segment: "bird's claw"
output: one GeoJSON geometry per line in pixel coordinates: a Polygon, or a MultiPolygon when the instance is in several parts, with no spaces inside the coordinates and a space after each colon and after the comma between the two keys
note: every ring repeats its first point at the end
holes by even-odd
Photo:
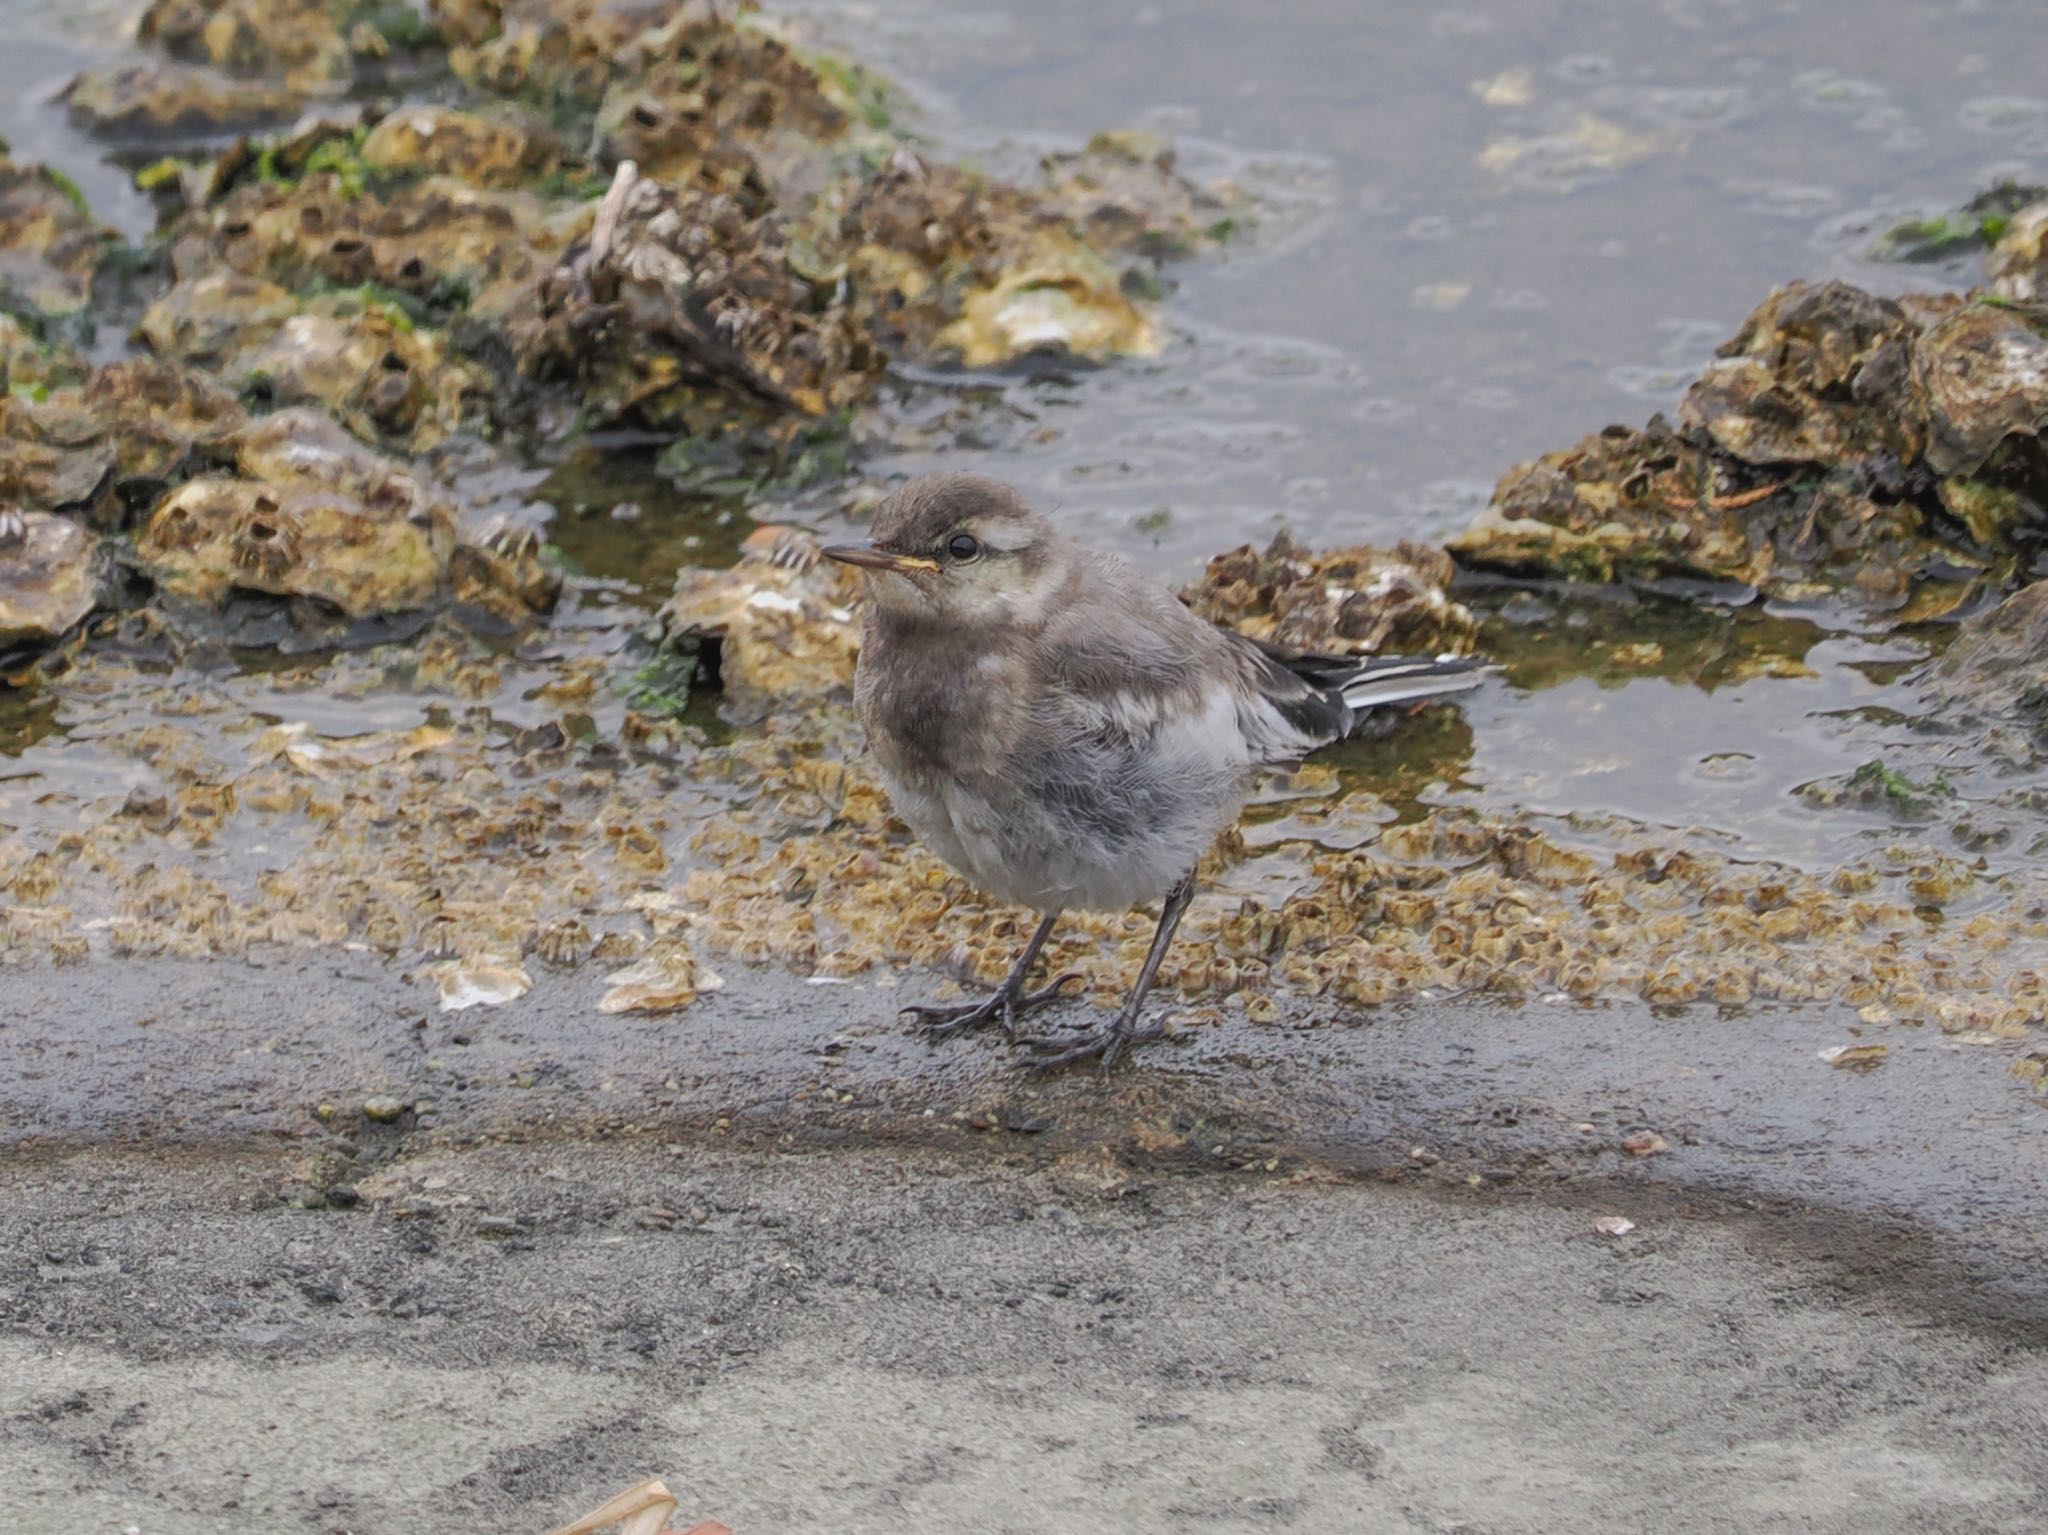
{"type": "Polygon", "coordinates": [[[1099,1060],[1101,1074],[1106,1077],[1117,1060],[1137,1045],[1165,1037],[1164,1025],[1157,1022],[1141,1026],[1128,1013],[1121,1013],[1109,1024],[1062,1035],[1032,1035],[1015,1038],[1013,1042],[1035,1052],[1029,1068],[1038,1073],[1050,1073],[1090,1059],[1099,1060]]]}
{"type": "Polygon", "coordinates": [[[996,1019],[1000,1021],[1006,1036],[1014,1041],[1016,1017],[1056,1001],[1066,984],[1084,979],[1080,972],[1066,972],[1036,991],[1020,993],[1006,983],[977,1003],[952,1006],[912,1005],[901,1009],[899,1016],[915,1019],[915,1028],[930,1042],[936,1043],[996,1019]]]}

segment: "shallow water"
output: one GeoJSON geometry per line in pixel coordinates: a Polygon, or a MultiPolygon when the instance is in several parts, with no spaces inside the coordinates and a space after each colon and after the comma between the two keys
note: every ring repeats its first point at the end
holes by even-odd
{"type": "MultiPolygon", "coordinates": [[[[2038,77],[2038,11],[2024,3],[1601,3],[1597,0],[1370,7],[1328,0],[1252,8],[1211,0],[1139,6],[810,0],[781,8],[901,80],[927,138],[998,170],[1107,126],[1152,126],[1176,137],[1189,172],[1239,182],[1257,212],[1221,253],[1172,268],[1168,350],[1151,362],[999,380],[934,377],[904,419],[935,412],[951,390],[975,397],[972,433],[903,431],[865,466],[874,474],[966,465],[1018,481],[1075,529],[1185,579],[1210,552],[1286,527],[1313,543],[1441,537],[1465,523],[1509,463],[1674,404],[1686,380],[1776,282],[1834,273],[1890,291],[1969,280],[1970,269],[1881,266],[1867,258],[1873,234],[1902,213],[1948,209],[1999,177],[2048,175],[2048,104],[2038,77]]],[[[1626,617],[1624,639],[1664,644],[1665,660],[1636,670],[1536,663],[1579,644],[1565,615],[1489,629],[1511,680],[1471,702],[1469,744],[1352,748],[1345,764],[1423,800],[1467,796],[1561,814],[1609,811],[1702,832],[1726,850],[1822,866],[1890,832],[1864,815],[1813,812],[1792,794],[1798,785],[1924,744],[1892,719],[1917,707],[1899,674],[1927,652],[1925,636],[1859,637],[1826,613],[1677,614],[1650,604],[1626,617]],[[1748,646],[1766,631],[1808,674],[1715,679],[1698,655],[1748,646]]],[[[554,508],[550,538],[593,582],[569,609],[571,628],[658,598],[678,562],[728,559],[745,517],[572,467],[508,482],[506,500],[554,508]],[[638,521],[610,515],[620,499],[643,507],[638,521]]],[[[139,233],[148,211],[48,100],[67,72],[118,43],[120,10],[10,0],[19,35],[0,56],[0,135],[73,174],[105,217],[139,233]]],[[[52,727],[47,707],[18,699],[0,709],[0,752],[17,753],[52,727]]],[[[21,760],[30,772],[85,771],[91,745],[46,743],[21,760]]]]}

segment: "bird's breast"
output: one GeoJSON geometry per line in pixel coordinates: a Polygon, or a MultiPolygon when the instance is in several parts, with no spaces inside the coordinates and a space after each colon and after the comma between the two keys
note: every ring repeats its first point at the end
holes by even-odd
{"type": "Polygon", "coordinates": [[[1018,668],[994,648],[969,647],[944,634],[902,633],[887,625],[872,625],[864,641],[856,675],[856,704],[874,752],[891,775],[903,780],[952,781],[977,778],[998,768],[1014,750],[1013,738],[1028,708],[1018,668]]]}

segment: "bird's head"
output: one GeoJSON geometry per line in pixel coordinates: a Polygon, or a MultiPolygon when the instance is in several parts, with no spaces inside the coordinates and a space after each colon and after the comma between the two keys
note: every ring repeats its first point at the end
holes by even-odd
{"type": "Polygon", "coordinates": [[[823,552],[831,558],[864,570],[875,603],[890,616],[953,623],[1034,623],[1044,615],[1051,595],[1067,574],[1072,546],[1010,486],[980,476],[955,473],[918,477],[894,491],[877,509],[868,543],[827,546],[823,552]]]}

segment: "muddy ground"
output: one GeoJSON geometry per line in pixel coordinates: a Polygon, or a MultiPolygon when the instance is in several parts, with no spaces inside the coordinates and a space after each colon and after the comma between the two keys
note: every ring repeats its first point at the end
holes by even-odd
{"type": "Polygon", "coordinates": [[[801,985],[760,973],[671,1020],[595,1015],[593,976],[551,977],[505,1008],[453,1015],[369,958],[271,958],[31,969],[8,978],[21,1023],[0,1033],[5,1195],[0,1201],[0,1474],[16,1530],[543,1529],[647,1474],[664,1475],[689,1512],[748,1530],[2014,1531],[2048,1518],[2048,1320],[2039,1110],[1985,1052],[1898,1030],[1884,1066],[1859,1074],[1817,1059],[1850,1034],[1809,1007],[1678,1030],[1642,1009],[1453,1003],[1384,1010],[1366,1027],[1213,1026],[1112,1082],[1020,1076],[991,1039],[929,1052],[894,1028],[889,989],[801,985]]]}

